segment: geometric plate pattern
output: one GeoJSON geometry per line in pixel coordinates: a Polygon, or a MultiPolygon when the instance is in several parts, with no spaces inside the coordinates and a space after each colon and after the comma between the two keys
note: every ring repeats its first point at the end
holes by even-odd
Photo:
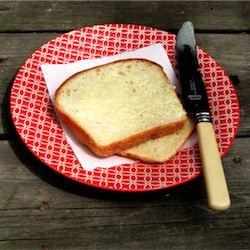
{"type": "MultiPolygon", "coordinates": [[[[99,168],[92,171],[87,171],[83,169],[72,151],[56,118],[40,66],[45,63],[54,64],[61,64],[70,63],[80,60],[113,55],[158,43],[163,45],[174,68],[177,72],[175,61],[175,35],[168,32],[145,26],[121,24],[108,24],[82,28],[62,35],[48,42],[32,54],[21,67],[13,83],[10,103],[12,118],[17,131],[24,142],[34,155],[51,168],[65,176],[81,183],[104,189],[129,192],[137,192],[155,190],[176,186],[195,178],[201,174],[201,162],[197,145],[180,151],[168,161],[162,164],[145,164],[140,162],[115,166],[107,169],[99,168]]],[[[201,72],[203,77],[208,95],[218,145],[221,157],[223,157],[234,140],[238,128],[240,115],[238,99],[234,88],[228,76],[221,66],[198,46],[197,50],[201,72]]]]}

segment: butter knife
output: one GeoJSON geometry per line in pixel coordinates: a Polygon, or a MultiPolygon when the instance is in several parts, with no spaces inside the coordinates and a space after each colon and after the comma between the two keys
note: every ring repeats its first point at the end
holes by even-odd
{"type": "Polygon", "coordinates": [[[196,47],[196,43],[193,24],[188,21],[183,23],[177,35],[176,48],[182,94],[184,106],[187,112],[193,116],[196,122],[196,130],[198,135],[200,155],[201,156],[203,173],[205,182],[209,207],[214,210],[218,211],[227,210],[230,206],[230,199],[227,185],[223,167],[219,153],[214,130],[212,122],[206,89],[199,68],[196,47]]]}

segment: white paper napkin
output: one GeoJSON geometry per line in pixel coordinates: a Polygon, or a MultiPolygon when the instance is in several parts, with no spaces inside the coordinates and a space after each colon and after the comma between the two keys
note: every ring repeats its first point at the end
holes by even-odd
{"type": "MultiPolygon", "coordinates": [[[[53,104],[55,91],[64,81],[72,75],[80,71],[108,63],[118,60],[132,58],[141,58],[150,60],[160,64],[163,68],[169,79],[176,87],[178,92],[179,88],[179,83],[177,79],[174,71],[165,50],[161,44],[156,44],[133,51],[111,56],[94,59],[83,60],[68,64],[45,64],[41,65],[41,67],[49,93],[51,99],[53,104]]],[[[92,170],[98,167],[106,168],[122,164],[135,162],[133,160],[123,157],[117,156],[113,156],[105,158],[100,158],[95,155],[86,147],[78,143],[70,131],[61,123],[63,129],[66,137],[70,145],[78,160],[82,166],[86,170],[92,170]]],[[[186,141],[184,147],[188,147],[194,145],[197,141],[197,140],[195,135],[186,141]]]]}

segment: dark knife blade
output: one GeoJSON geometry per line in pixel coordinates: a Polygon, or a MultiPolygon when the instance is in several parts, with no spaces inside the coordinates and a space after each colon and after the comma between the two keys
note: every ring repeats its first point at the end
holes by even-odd
{"type": "Polygon", "coordinates": [[[192,114],[196,117],[197,121],[210,121],[211,119],[207,95],[204,83],[202,79],[202,76],[199,70],[199,67],[196,50],[196,44],[193,24],[190,22],[185,22],[181,27],[178,33],[177,38],[176,47],[180,78],[180,81],[183,94],[183,99],[184,105],[187,111],[192,114]]]}

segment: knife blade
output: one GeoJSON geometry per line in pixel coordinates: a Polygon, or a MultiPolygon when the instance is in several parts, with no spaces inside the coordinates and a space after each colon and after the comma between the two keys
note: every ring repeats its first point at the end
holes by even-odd
{"type": "Polygon", "coordinates": [[[183,103],[185,108],[188,113],[193,116],[196,122],[196,130],[198,135],[200,155],[201,156],[203,173],[205,181],[208,200],[208,204],[211,209],[219,211],[228,209],[230,206],[230,199],[224,171],[219,152],[213,127],[206,89],[202,77],[200,70],[197,56],[195,34],[193,24],[189,21],[183,23],[177,34],[176,46],[177,58],[179,68],[180,84],[181,84],[183,103]]]}

